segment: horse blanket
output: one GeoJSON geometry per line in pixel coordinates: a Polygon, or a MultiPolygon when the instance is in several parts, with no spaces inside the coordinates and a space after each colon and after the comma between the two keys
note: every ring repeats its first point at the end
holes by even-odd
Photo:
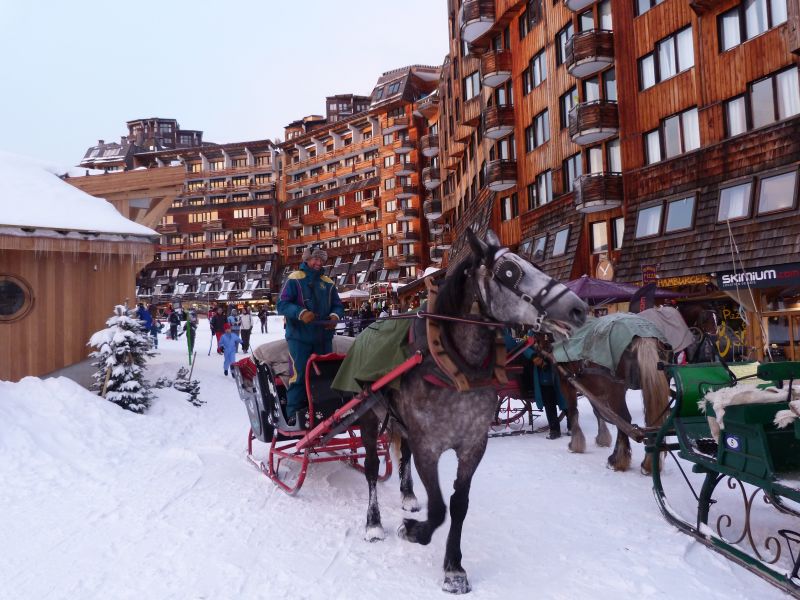
{"type": "Polygon", "coordinates": [[[635,337],[656,338],[665,344],[669,343],[663,333],[651,322],[635,314],[629,313],[616,313],[589,320],[568,339],[554,345],[553,354],[557,362],[570,362],[580,360],[586,360],[615,371],[625,350],[635,337]]]}
{"type": "MultiPolygon", "coordinates": [[[[413,319],[400,319],[378,321],[370,325],[356,337],[331,386],[338,391],[358,393],[364,384],[372,383],[388,373],[412,355],[408,343],[408,335],[413,319]]],[[[399,389],[399,379],[389,384],[395,389],[399,389]]]]}
{"type": "Polygon", "coordinates": [[[637,314],[641,317],[646,319],[655,325],[666,337],[673,351],[677,353],[685,349],[694,342],[694,338],[680,313],[676,308],[669,306],[665,306],[647,309],[637,314]]]}

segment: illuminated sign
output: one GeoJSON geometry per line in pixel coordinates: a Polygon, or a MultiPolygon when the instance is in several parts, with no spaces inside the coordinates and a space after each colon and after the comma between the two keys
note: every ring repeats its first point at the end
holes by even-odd
{"type": "Polygon", "coordinates": [[[787,264],[746,270],[737,272],[726,272],[718,274],[718,287],[723,290],[751,287],[756,288],[765,288],[800,284],[800,264],[787,264]]]}

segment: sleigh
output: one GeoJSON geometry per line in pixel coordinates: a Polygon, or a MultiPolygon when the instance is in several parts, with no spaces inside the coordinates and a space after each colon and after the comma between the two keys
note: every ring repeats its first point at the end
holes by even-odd
{"type": "Polygon", "coordinates": [[[673,384],[674,403],[669,417],[659,431],[646,439],[647,450],[654,458],[653,480],[654,492],[661,511],[667,520],[708,547],[717,551],[793,595],[800,598],[800,421],[779,429],[774,422],[777,413],[790,410],[792,383],[800,378],[800,362],[766,363],[757,367],[757,377],[778,386],[779,392],[764,392],[772,401],[762,402],[756,394],[738,397],[755,403],[715,405],[720,412],[724,411],[723,422],[715,437],[717,416],[706,395],[711,392],[742,385],[727,367],[719,364],[671,365],[665,368],[673,384]],[[671,455],[680,472],[671,478],[659,469],[663,451],[671,455]]]}
{"type": "MultiPolygon", "coordinates": [[[[254,352],[254,360],[248,357],[233,364],[232,369],[239,394],[246,408],[250,423],[247,445],[247,456],[249,461],[286,493],[294,494],[303,486],[310,464],[341,461],[363,472],[365,454],[359,428],[355,423],[361,413],[375,399],[374,395],[385,382],[376,382],[362,394],[346,394],[331,388],[331,383],[345,356],[342,352],[322,355],[311,354],[305,371],[308,409],[302,417],[302,422],[291,425],[287,424],[285,379],[287,375],[288,349],[284,340],[263,345],[254,352]],[[258,444],[267,445],[265,458],[258,444]]],[[[391,476],[392,466],[387,435],[380,435],[378,442],[378,456],[382,463],[379,479],[384,480],[391,476]]]]}

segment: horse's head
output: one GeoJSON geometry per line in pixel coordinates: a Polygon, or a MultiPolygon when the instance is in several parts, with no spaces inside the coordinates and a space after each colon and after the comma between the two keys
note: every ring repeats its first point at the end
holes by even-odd
{"type": "Polygon", "coordinates": [[[494,319],[532,327],[536,331],[543,330],[560,337],[569,335],[573,329],[581,326],[587,318],[587,306],[582,300],[565,286],[547,275],[522,258],[502,246],[497,236],[490,230],[484,240],[479,240],[469,228],[466,233],[473,252],[472,261],[475,279],[483,307],[494,319]]]}

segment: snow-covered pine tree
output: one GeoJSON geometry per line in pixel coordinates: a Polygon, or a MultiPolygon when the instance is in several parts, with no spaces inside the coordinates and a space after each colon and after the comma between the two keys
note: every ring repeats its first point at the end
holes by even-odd
{"type": "Polygon", "coordinates": [[[134,316],[130,316],[125,306],[117,305],[114,310],[114,315],[106,321],[107,328],[92,335],[88,345],[98,349],[89,355],[97,360],[92,364],[98,368],[94,376],[94,388],[108,400],[136,413],[143,413],[149,406],[153,395],[144,377],[146,358],[155,355],[152,349],[152,340],[141,321],[134,316]]]}

